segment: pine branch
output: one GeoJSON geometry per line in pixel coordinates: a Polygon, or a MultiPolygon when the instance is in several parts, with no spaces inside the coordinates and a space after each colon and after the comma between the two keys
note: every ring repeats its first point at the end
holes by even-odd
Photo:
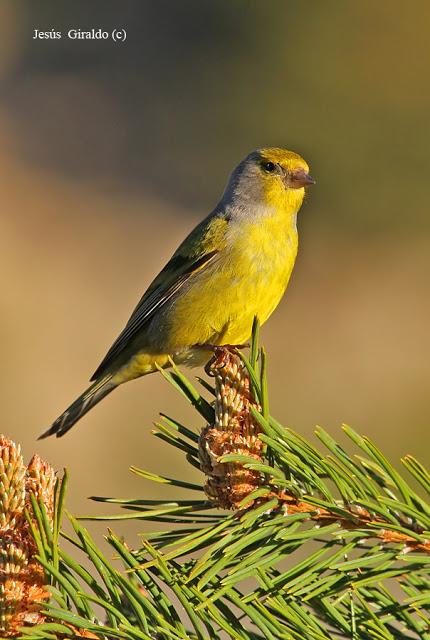
{"type": "Polygon", "coordinates": [[[80,637],[151,639],[209,639],[233,638],[239,640],[326,640],[346,638],[365,640],[430,640],[430,546],[430,476],[423,466],[409,455],[403,459],[403,472],[399,472],[369,440],[347,427],[343,429],[351,444],[347,451],[320,427],[317,431],[321,449],[270,417],[265,353],[257,347],[257,325],[249,359],[233,350],[218,349],[208,369],[213,381],[201,384],[210,401],[175,367],[162,375],[188,400],[208,423],[199,434],[163,414],[154,433],[205,474],[204,486],[134,468],[133,472],[144,480],[192,491],[190,500],[123,499],[94,497],[98,501],[121,506],[123,513],[89,520],[142,519],[162,524],[143,536],[140,549],[132,549],[110,530],[106,539],[117,559],[111,562],[79,521],[68,515],[74,534],[61,533],[62,543],[58,544],[59,524],[64,497],[64,483],[59,481],[53,529],[42,501],[33,501],[37,519],[32,531],[39,551],[36,557],[50,582],[51,601],[41,603],[40,615],[47,616],[44,625],[22,629],[23,637],[39,638],[80,637]],[[72,543],[73,554],[65,550],[72,543]]]}

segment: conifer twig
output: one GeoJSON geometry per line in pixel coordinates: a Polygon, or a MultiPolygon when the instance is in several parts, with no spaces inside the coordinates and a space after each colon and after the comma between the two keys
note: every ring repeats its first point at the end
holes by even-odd
{"type": "Polygon", "coordinates": [[[215,415],[213,424],[206,425],[200,436],[199,451],[202,468],[207,477],[205,491],[211,501],[217,506],[224,509],[240,509],[244,503],[248,507],[277,498],[276,509],[280,509],[286,515],[309,514],[309,519],[322,524],[338,523],[349,530],[372,527],[375,537],[386,543],[404,544],[404,551],[416,551],[430,553],[430,540],[422,538],[424,529],[411,520],[395,528],[392,522],[362,506],[345,501],[341,504],[331,504],[320,499],[307,500],[298,498],[297,494],[278,487],[269,489],[264,471],[264,443],[260,436],[265,425],[270,428],[260,412],[261,408],[254,396],[250,375],[243,361],[235,350],[218,347],[210,366],[210,371],[215,380],[215,415]],[[268,489],[255,495],[256,490],[268,489]]]}
{"type": "Polygon", "coordinates": [[[97,501],[121,506],[122,514],[86,518],[92,520],[140,520],[157,523],[153,530],[143,533],[141,547],[134,550],[110,530],[105,538],[112,551],[106,554],[79,521],[69,515],[73,535],[59,530],[65,482],[59,479],[52,536],[49,532],[47,509],[39,502],[34,530],[41,565],[51,580],[51,600],[44,605],[45,623],[22,629],[23,637],[39,640],[56,640],[68,637],[94,637],[104,640],[280,640],[430,640],[430,562],[428,543],[430,528],[430,473],[410,455],[402,459],[406,473],[399,472],[371,441],[345,426],[344,431],[356,453],[350,453],[321,428],[315,432],[323,447],[319,448],[299,434],[283,426],[270,415],[265,355],[255,342],[259,326],[255,323],[250,359],[234,348],[217,349],[209,368],[211,381],[202,384],[209,401],[175,365],[163,375],[207,423],[200,433],[162,413],[154,434],[188,460],[194,478],[166,476],[132,467],[133,473],[168,490],[193,492],[184,499],[155,499],[150,495],[132,499],[96,497],[97,501]],[[73,555],[64,550],[62,541],[73,544],[73,555]],[[204,473],[203,484],[195,476],[195,468],[204,473]]]}

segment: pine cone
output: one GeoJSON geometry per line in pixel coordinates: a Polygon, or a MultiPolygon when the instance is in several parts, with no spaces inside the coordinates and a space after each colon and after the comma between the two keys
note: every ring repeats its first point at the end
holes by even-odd
{"type": "Polygon", "coordinates": [[[209,499],[216,505],[225,509],[237,509],[243,499],[262,484],[261,473],[244,468],[244,463],[218,461],[221,457],[230,454],[249,456],[250,460],[262,461],[263,444],[259,438],[260,427],[251,414],[250,407],[260,408],[250,391],[250,380],[247,371],[238,355],[225,347],[218,347],[209,369],[215,380],[216,398],[214,407],[215,411],[215,424],[207,425],[201,432],[199,443],[199,453],[202,471],[207,475],[205,491],[209,499]]]}

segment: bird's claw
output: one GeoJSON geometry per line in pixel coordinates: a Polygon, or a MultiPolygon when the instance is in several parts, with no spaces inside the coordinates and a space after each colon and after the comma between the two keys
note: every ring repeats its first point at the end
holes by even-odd
{"type": "Polygon", "coordinates": [[[251,346],[247,343],[236,345],[229,344],[221,345],[214,345],[207,343],[203,344],[195,345],[200,348],[213,351],[213,355],[204,367],[205,373],[210,377],[214,377],[216,374],[216,370],[223,368],[226,364],[225,360],[228,353],[237,353],[237,351],[251,346]]]}

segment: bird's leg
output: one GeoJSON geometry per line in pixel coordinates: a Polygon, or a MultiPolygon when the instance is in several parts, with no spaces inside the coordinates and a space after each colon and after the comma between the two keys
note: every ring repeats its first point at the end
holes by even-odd
{"type": "Polygon", "coordinates": [[[246,343],[238,344],[235,345],[231,344],[222,345],[223,348],[225,348],[230,351],[234,352],[238,350],[241,350],[245,348],[249,348],[251,343],[247,342],[246,343]]]}
{"type": "Polygon", "coordinates": [[[193,348],[198,349],[202,349],[209,350],[215,352],[220,349],[223,350],[227,350],[233,352],[246,348],[250,348],[250,344],[248,341],[247,343],[237,344],[227,344],[217,345],[209,343],[199,343],[193,346],[193,348]]]}

